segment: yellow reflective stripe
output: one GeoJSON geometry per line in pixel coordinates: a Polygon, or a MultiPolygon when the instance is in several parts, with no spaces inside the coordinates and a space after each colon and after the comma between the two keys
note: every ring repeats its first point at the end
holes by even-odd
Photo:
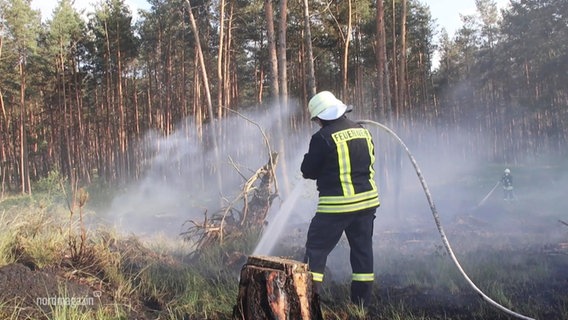
{"type": "Polygon", "coordinates": [[[353,281],[365,282],[369,282],[374,281],[374,273],[353,273],[352,278],[353,281]]]}
{"type": "Polygon", "coordinates": [[[373,165],[375,162],[374,148],[370,135],[370,134],[367,130],[369,137],[367,140],[368,148],[371,159],[370,166],[369,165],[370,174],[369,181],[373,189],[373,190],[377,190],[376,184],[374,179],[375,173],[374,168],[373,170],[373,165]]]}
{"type": "Polygon", "coordinates": [[[351,174],[351,165],[350,160],[349,149],[346,141],[344,142],[337,143],[337,150],[339,166],[339,176],[342,187],[343,193],[344,195],[349,196],[354,194],[354,188],[352,183],[351,174]]]}
{"type": "Polygon", "coordinates": [[[322,273],[310,272],[312,275],[312,280],[316,282],[323,282],[323,279],[324,275],[322,273]]]}
{"type": "Polygon", "coordinates": [[[346,204],[353,203],[373,198],[378,196],[376,189],[364,192],[351,196],[347,197],[343,196],[319,196],[319,204],[346,204]]]}
{"type": "Polygon", "coordinates": [[[318,204],[317,212],[324,213],[338,213],[351,212],[378,207],[380,204],[380,202],[377,195],[375,198],[351,204],[340,204],[334,205],[318,204]]]}
{"type": "MultiPolygon", "coordinates": [[[[350,196],[356,194],[352,183],[351,170],[350,155],[347,142],[354,139],[366,139],[367,143],[371,145],[371,136],[369,131],[363,128],[349,128],[351,129],[341,130],[331,135],[337,147],[338,160],[339,164],[339,176],[342,187],[343,193],[346,196],[350,196]]],[[[369,148],[370,152],[373,148],[369,148]]]]}

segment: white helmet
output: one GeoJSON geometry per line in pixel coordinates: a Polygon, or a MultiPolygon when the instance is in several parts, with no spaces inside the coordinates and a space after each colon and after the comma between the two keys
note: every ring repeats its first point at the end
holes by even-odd
{"type": "Polygon", "coordinates": [[[509,174],[510,173],[510,169],[508,168],[507,167],[504,171],[504,173],[509,174]]]}
{"type": "Polygon", "coordinates": [[[347,111],[347,106],[340,100],[335,97],[331,92],[327,91],[322,91],[317,94],[310,99],[308,106],[310,117],[312,120],[317,117],[323,120],[334,120],[339,118],[347,111]]]}

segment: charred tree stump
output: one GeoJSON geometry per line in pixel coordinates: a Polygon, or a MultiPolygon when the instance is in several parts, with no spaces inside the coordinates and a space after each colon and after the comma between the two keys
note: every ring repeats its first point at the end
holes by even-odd
{"type": "Polygon", "coordinates": [[[291,260],[276,257],[260,256],[250,256],[241,271],[237,304],[233,311],[233,320],[323,320],[318,297],[313,291],[313,283],[307,264],[291,260]]]}

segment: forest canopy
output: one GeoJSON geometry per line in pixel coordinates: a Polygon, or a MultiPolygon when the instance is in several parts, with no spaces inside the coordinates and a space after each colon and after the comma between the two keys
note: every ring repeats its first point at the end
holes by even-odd
{"type": "MultiPolygon", "coordinates": [[[[511,0],[506,9],[500,11],[493,0],[476,0],[477,13],[462,17],[462,27],[451,37],[437,26],[426,3],[415,0],[387,0],[383,2],[365,0],[333,1],[150,0],[150,10],[140,12],[137,22],[123,0],[98,1],[90,11],[83,14],[74,9],[71,0],[60,0],[50,17],[44,17],[30,7],[30,0],[0,0],[0,176],[2,192],[32,193],[32,183],[56,170],[73,182],[88,184],[97,179],[110,183],[119,183],[140,177],[148,151],[143,138],[150,130],[168,136],[186,119],[192,119],[191,128],[203,144],[215,146],[216,138],[203,134],[206,127],[228,116],[231,110],[297,105],[297,110],[304,110],[310,96],[317,90],[332,90],[346,103],[354,105],[368,117],[407,130],[416,126],[430,126],[447,136],[455,127],[481,135],[491,131],[493,139],[486,156],[488,160],[515,162],[519,153],[566,153],[568,122],[568,0],[511,0]]],[[[304,111],[290,115],[292,127],[309,120],[304,111]]],[[[464,150],[477,144],[474,140],[464,150]]]]}

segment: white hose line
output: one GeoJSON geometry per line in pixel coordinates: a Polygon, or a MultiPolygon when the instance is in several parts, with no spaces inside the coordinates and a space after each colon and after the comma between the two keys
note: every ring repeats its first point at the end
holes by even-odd
{"type": "Polygon", "coordinates": [[[440,218],[425,180],[417,163],[407,146],[397,134],[383,124],[369,120],[358,120],[357,123],[362,124],[369,124],[374,125],[384,130],[395,138],[404,149],[413,165],[424,190],[427,199],[429,204],[437,227],[444,245],[453,262],[467,282],[482,298],[484,300],[492,305],[508,314],[520,319],[535,320],[535,319],[517,313],[501,305],[493,300],[480,290],[473,282],[465,272],[454,254],[440,221],[440,218]]]}

